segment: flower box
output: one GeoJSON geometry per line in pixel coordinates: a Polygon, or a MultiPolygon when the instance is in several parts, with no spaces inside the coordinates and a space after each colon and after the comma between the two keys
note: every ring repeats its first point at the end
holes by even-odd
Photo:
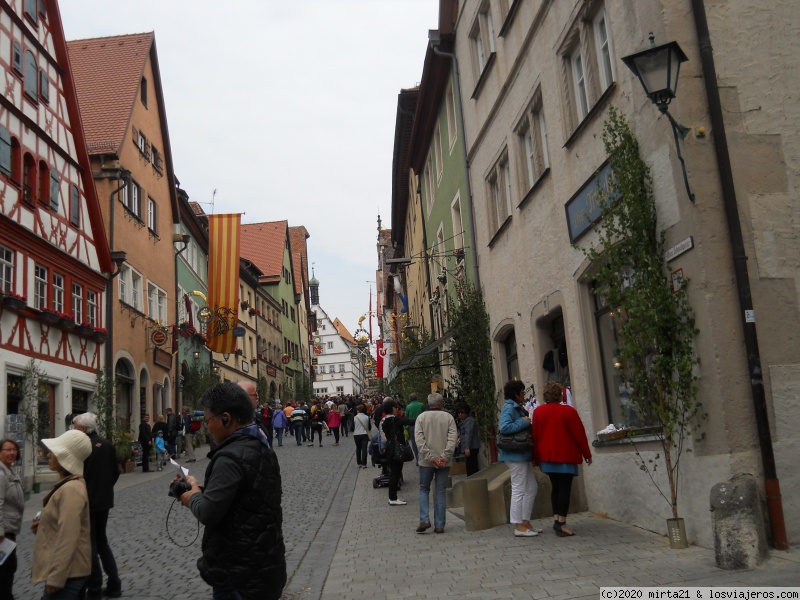
{"type": "Polygon", "coordinates": [[[7,291],[3,297],[3,305],[8,308],[15,310],[21,310],[27,307],[27,298],[7,291]]]}
{"type": "Polygon", "coordinates": [[[73,318],[68,316],[66,317],[61,317],[58,324],[63,330],[70,331],[74,330],[76,328],[76,324],[73,318]]]}
{"type": "Polygon", "coordinates": [[[87,338],[92,336],[94,332],[94,328],[90,324],[84,323],[76,326],[76,332],[79,336],[87,338]]]}
{"type": "Polygon", "coordinates": [[[108,336],[107,330],[103,328],[95,328],[92,334],[92,338],[96,343],[101,344],[105,342],[108,336]]]}
{"type": "Polygon", "coordinates": [[[49,309],[42,309],[39,314],[39,320],[44,323],[51,324],[56,324],[60,321],[61,317],[57,312],[49,309]]]}

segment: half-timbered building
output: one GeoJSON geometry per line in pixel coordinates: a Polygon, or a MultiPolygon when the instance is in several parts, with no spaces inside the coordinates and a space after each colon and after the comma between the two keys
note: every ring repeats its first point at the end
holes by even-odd
{"type": "Polygon", "coordinates": [[[96,383],[96,372],[105,366],[103,346],[106,341],[105,289],[113,268],[88,154],[57,3],[29,0],[0,4],[0,66],[4,73],[0,107],[0,333],[0,385],[7,393],[0,395],[0,424],[4,435],[28,442],[23,461],[26,476],[30,476],[37,463],[46,471],[47,458],[34,452],[29,434],[32,426],[38,438],[55,436],[66,430],[69,414],[87,410],[96,383]],[[28,416],[26,430],[20,415],[28,416]]]}

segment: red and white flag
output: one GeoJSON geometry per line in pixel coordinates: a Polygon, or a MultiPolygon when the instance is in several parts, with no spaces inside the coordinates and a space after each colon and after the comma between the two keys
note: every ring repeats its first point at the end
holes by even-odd
{"type": "Polygon", "coordinates": [[[387,378],[390,370],[390,358],[392,343],[384,343],[383,340],[377,340],[376,344],[377,362],[377,378],[387,378]]]}

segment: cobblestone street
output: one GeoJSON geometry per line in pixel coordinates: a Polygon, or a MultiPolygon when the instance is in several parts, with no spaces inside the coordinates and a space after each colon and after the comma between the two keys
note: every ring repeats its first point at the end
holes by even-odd
{"type": "MultiPolygon", "coordinates": [[[[800,555],[795,548],[787,552],[772,551],[768,560],[754,570],[726,571],[716,568],[713,549],[692,546],[684,550],[671,550],[665,537],[589,513],[570,515],[578,535],[573,538],[556,538],[549,529],[549,521],[538,522],[545,532],[532,539],[513,538],[510,524],[479,532],[466,531],[464,522],[448,513],[445,535],[413,533],[418,521],[418,473],[411,462],[404,466],[405,482],[399,496],[409,503],[404,506],[387,506],[387,488],[373,489],[372,481],[377,469],[360,470],[355,467],[353,438],[343,438],[339,447],[332,447],[333,438],[323,437],[324,448],[299,446],[290,438],[277,450],[283,479],[283,529],[286,546],[288,584],[283,598],[295,600],[345,600],[368,597],[379,599],[424,598],[597,598],[601,586],[797,586],[800,555]]],[[[197,524],[188,511],[168,498],[169,471],[145,473],[122,475],[116,487],[116,506],[109,521],[109,535],[123,582],[123,597],[138,600],[194,600],[210,598],[212,590],[200,579],[195,563],[201,552],[197,524]]],[[[16,600],[40,600],[44,584],[30,585],[30,569],[33,538],[28,526],[40,506],[44,493],[33,496],[26,505],[15,590],[16,600]]],[[[187,466],[202,479],[207,458],[187,466]]],[[[206,447],[197,456],[205,456],[206,447]]]]}
{"type": "MultiPolygon", "coordinates": [[[[199,577],[196,561],[200,554],[202,531],[198,534],[197,522],[188,510],[173,501],[167,494],[172,471],[143,473],[138,466],[135,473],[122,475],[116,486],[115,507],[110,513],[108,533],[121,575],[124,597],[139,600],[173,599],[185,600],[210,597],[210,588],[199,577]]],[[[293,438],[285,438],[283,447],[277,448],[283,483],[283,530],[286,547],[288,584],[286,589],[288,597],[299,597],[302,590],[310,588],[316,590],[316,595],[303,594],[304,598],[318,598],[347,515],[357,474],[355,467],[347,469],[355,454],[352,438],[343,438],[339,447],[333,447],[333,437],[324,437],[324,447],[297,446],[293,438]]],[[[26,505],[23,527],[19,540],[19,563],[14,590],[16,600],[38,600],[42,596],[43,584],[31,585],[30,575],[33,541],[29,523],[41,506],[44,492],[32,496],[26,505]]],[[[207,462],[207,446],[197,451],[198,462],[186,466],[202,481],[207,462]]]]}

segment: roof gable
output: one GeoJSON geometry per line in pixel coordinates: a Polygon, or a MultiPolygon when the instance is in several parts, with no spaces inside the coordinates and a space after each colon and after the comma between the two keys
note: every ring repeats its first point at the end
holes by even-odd
{"type": "Polygon", "coordinates": [[[118,154],[126,134],[148,56],[154,41],[154,32],[69,41],[67,44],[71,65],[75,79],[89,153],[93,154],[106,152],[118,154]]]}
{"type": "Polygon", "coordinates": [[[288,232],[288,221],[281,221],[244,224],[240,225],[240,251],[242,256],[247,258],[259,268],[268,280],[275,279],[279,281],[283,273],[284,254],[288,232]]]}

